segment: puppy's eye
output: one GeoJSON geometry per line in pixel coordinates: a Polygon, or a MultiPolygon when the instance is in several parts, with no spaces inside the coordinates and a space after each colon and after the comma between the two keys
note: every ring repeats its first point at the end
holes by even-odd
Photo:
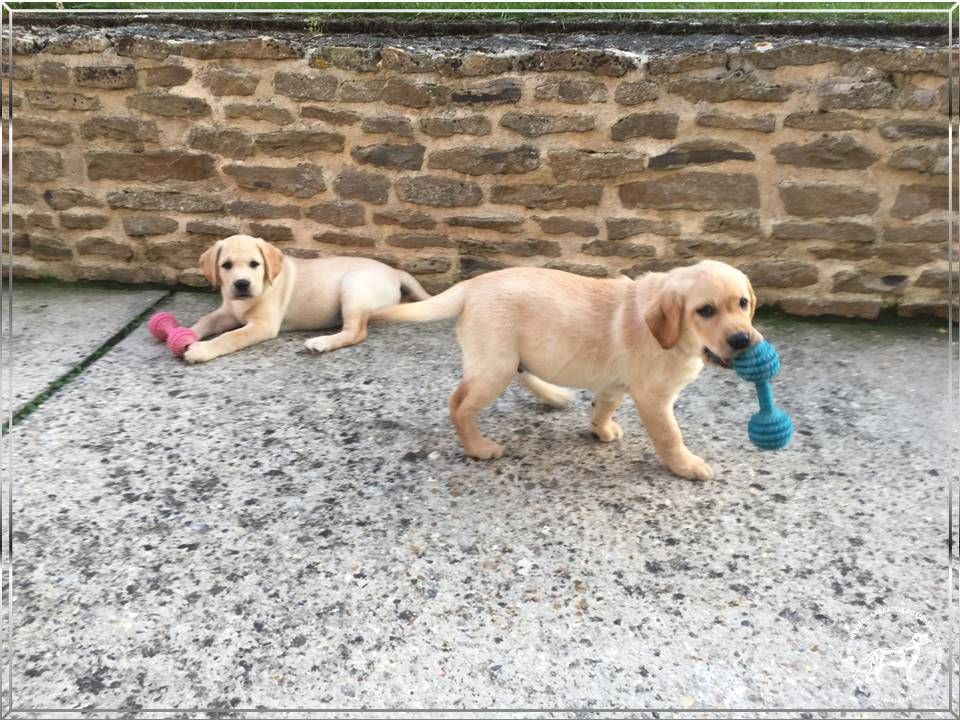
{"type": "Polygon", "coordinates": [[[260,263],[257,261],[251,261],[248,265],[252,268],[256,268],[260,266],[260,263]]]}
{"type": "Polygon", "coordinates": [[[744,297],[740,299],[740,307],[745,310],[749,308],[750,304],[749,300],[744,297]]]}
{"type": "Polygon", "coordinates": [[[709,304],[702,306],[695,311],[703,318],[709,318],[713,317],[716,313],[716,308],[712,305],[709,304]]]}
{"type": "Polygon", "coordinates": [[[230,270],[232,268],[233,264],[231,261],[227,261],[223,263],[221,267],[226,270],[230,270]]]}

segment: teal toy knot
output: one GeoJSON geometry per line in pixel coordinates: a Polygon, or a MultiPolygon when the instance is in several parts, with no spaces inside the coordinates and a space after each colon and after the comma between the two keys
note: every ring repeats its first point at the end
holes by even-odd
{"type": "Polygon", "coordinates": [[[774,404],[770,381],[780,370],[780,360],[776,351],[770,343],[764,340],[747,349],[733,360],[733,368],[741,378],[756,385],[760,411],[752,416],[748,425],[748,435],[752,443],[760,449],[771,450],[781,449],[789,443],[793,433],[793,425],[789,416],[774,404]]]}

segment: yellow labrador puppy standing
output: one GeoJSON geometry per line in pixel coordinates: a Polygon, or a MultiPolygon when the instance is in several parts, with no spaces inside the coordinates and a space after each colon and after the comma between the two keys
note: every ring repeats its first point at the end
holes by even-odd
{"type": "Polygon", "coordinates": [[[591,389],[595,395],[590,427],[599,440],[609,443],[624,434],[612,415],[629,392],[659,456],[672,472],[689,479],[706,480],[714,476],[711,466],[686,448],[672,408],[681,390],[701,372],[705,361],[727,368],[733,355],[761,339],[751,323],[757,300],[745,274],[717,261],[706,261],[665,273],[650,273],[638,278],[592,279],[560,271],[537,268],[513,268],[488,273],[463,282],[426,301],[397,306],[373,313],[371,319],[426,321],[459,316],[458,335],[463,355],[463,376],[449,403],[452,420],[467,455],[481,459],[501,457],[504,448],[481,435],[474,416],[500,395],[520,369],[521,378],[533,372],[540,387],[550,384],[591,389]]]}
{"type": "Polygon", "coordinates": [[[302,259],[286,256],[276,247],[260,239],[245,235],[235,235],[219,241],[200,257],[200,269],[212,286],[221,288],[222,303],[218,309],[200,319],[192,328],[200,339],[217,334],[215,338],[192,344],[183,357],[190,363],[205,362],[275,337],[282,330],[312,330],[343,326],[340,333],[308,339],[305,344],[311,350],[323,352],[358,343],[365,338],[369,312],[400,302],[402,288],[419,301],[430,297],[411,275],[371,259],[348,257],[302,259]]]}

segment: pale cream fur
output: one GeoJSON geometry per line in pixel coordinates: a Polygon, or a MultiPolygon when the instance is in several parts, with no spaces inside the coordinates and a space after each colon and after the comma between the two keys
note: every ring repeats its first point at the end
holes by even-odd
{"type": "Polygon", "coordinates": [[[260,239],[245,235],[235,235],[219,241],[200,257],[201,270],[212,285],[221,289],[222,303],[218,309],[200,319],[192,328],[199,338],[216,337],[191,344],[184,357],[188,363],[204,362],[275,337],[283,330],[313,330],[343,326],[339,333],[311,338],[304,343],[311,350],[323,352],[358,343],[365,338],[369,312],[401,302],[401,288],[406,288],[414,299],[422,300],[430,297],[415,279],[407,273],[370,259],[350,257],[303,259],[286,256],[276,247],[260,239]],[[238,280],[249,280],[249,297],[237,297],[234,283],[238,280]]]}
{"type": "Polygon", "coordinates": [[[481,435],[474,416],[499,396],[517,374],[536,395],[558,401],[566,392],[555,385],[591,389],[595,396],[590,428],[599,440],[607,442],[622,438],[623,432],[612,416],[627,392],[631,395],[658,455],[677,476],[705,481],[714,475],[711,466],[686,448],[673,409],[678,393],[702,371],[708,348],[724,364],[735,354],[727,340],[737,333],[747,333],[751,345],[761,338],[751,323],[757,301],[747,277],[740,271],[717,261],[706,261],[665,273],[649,273],[638,278],[594,279],[555,270],[535,268],[512,268],[485,274],[463,282],[426,301],[392,307],[371,314],[373,320],[430,321],[459,315],[457,331],[463,354],[463,378],[450,399],[451,417],[467,455],[482,459],[501,457],[504,448],[481,435]],[[707,319],[696,311],[710,304],[716,313],[707,319]]]}

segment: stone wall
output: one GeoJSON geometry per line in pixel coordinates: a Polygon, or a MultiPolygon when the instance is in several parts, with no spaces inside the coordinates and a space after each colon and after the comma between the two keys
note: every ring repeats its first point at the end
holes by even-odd
{"type": "Polygon", "coordinates": [[[596,276],[669,268],[705,257],[727,260],[749,273],[763,302],[800,315],[836,314],[874,319],[887,306],[904,316],[945,313],[947,272],[947,55],[944,47],[905,40],[846,41],[730,36],[587,36],[396,40],[384,37],[196,31],[180,26],[130,26],[110,29],[23,27],[15,32],[13,78],[13,264],[18,276],[202,285],[196,258],[215,239],[238,231],[258,235],[296,255],[357,254],[379,258],[415,273],[432,291],[483,271],[514,265],[541,265],[596,276]]]}

